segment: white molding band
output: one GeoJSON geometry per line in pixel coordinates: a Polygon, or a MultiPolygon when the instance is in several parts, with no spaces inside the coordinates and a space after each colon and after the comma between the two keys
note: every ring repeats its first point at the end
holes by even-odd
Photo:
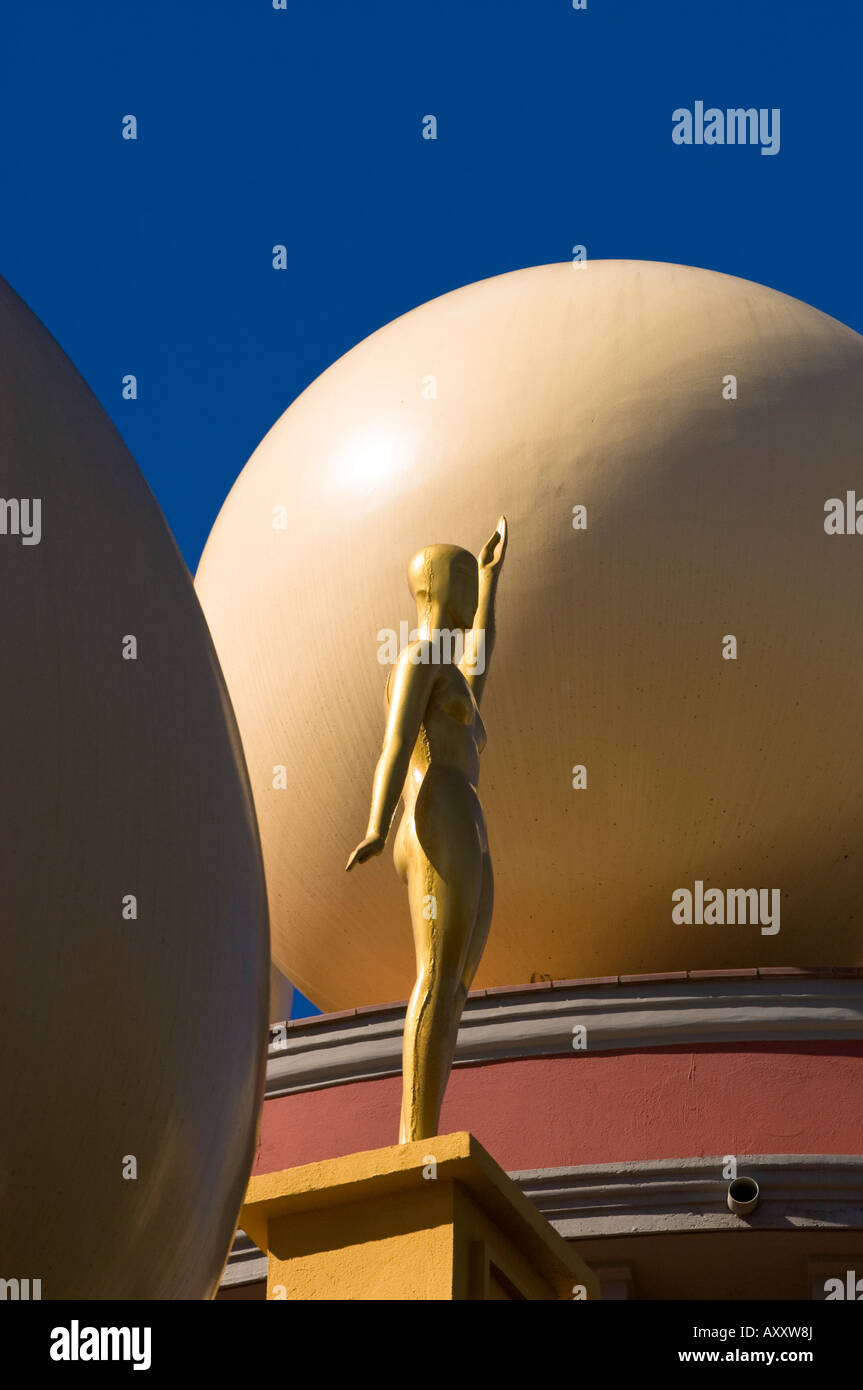
{"type": "MultiPolygon", "coordinates": [[[[759,1204],[751,1215],[741,1219],[726,1208],[729,1179],[721,1177],[727,1160],[723,1156],[530,1170],[508,1174],[564,1238],[574,1240],[630,1235],[673,1234],[728,1230],[863,1230],[863,1155],[758,1155],[737,1157],[737,1177],[753,1177],[760,1187],[759,1204]]],[[[243,1232],[237,1234],[220,1287],[252,1283],[266,1278],[266,1260],[243,1232]]]]}
{"type": "MultiPolygon", "coordinates": [[[[788,977],[662,980],[607,985],[588,982],[485,993],[468,998],[460,1027],[455,1065],[460,1066],[548,1055],[585,1056],[573,1051],[573,1025],[583,1024],[587,1030],[587,1052],[712,1044],[863,1040],[863,978],[788,977]]],[[[405,1005],[393,1005],[298,1021],[272,1029],[268,1056],[266,1094],[268,1098],[400,1073],[405,1005]]]]}
{"type": "Polygon", "coordinates": [[[737,1217],[726,1207],[729,1179],[721,1177],[727,1160],[723,1156],[525,1171],[509,1174],[563,1236],[572,1240],[598,1236],[750,1229],[863,1229],[863,1155],[736,1155],[737,1177],[752,1177],[760,1187],[759,1206],[746,1218],[737,1217]]]}

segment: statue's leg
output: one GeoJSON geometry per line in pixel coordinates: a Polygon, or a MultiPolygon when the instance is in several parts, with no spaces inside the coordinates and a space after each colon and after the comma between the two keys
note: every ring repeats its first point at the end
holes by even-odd
{"type": "Polygon", "coordinates": [[[408,851],[408,888],[417,960],[417,980],[407,1009],[403,1053],[403,1091],[400,1143],[430,1137],[437,1133],[441,1105],[452,1061],[463,995],[461,987],[462,975],[476,924],[483,883],[483,853],[476,823],[475,802],[460,785],[439,777],[419,794],[415,817],[416,832],[408,851]]]}
{"type": "Polygon", "coordinates": [[[491,860],[486,852],[483,856],[480,895],[476,918],[469,942],[460,977],[457,984],[452,1020],[452,1031],[447,1047],[451,1058],[455,1056],[459,1026],[465,1003],[487,942],[493,911],[494,885],[491,860]]]}
{"type": "Polygon", "coordinates": [[[487,942],[493,913],[494,893],[494,880],[490,856],[487,852],[483,854],[481,888],[479,903],[474,927],[470,937],[461,975],[460,987],[463,991],[462,1004],[466,998],[477,970],[487,942]]]}

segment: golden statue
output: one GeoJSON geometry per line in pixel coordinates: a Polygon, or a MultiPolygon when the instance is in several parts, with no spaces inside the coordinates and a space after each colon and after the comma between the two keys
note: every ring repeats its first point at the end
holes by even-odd
{"type": "Polygon", "coordinates": [[[395,869],[407,885],[417,964],[417,979],[407,1009],[403,1048],[403,1086],[399,1141],[404,1143],[436,1135],[463,1007],[487,940],[493,910],[493,877],[484,819],[477,792],[479,757],[487,736],[478,710],[493,645],[495,596],[507,542],[507,525],[504,516],[477,558],[459,546],[437,544],[420,551],[409,564],[408,582],[417,606],[417,630],[387,680],[388,720],[374,779],[368,833],[348,859],[346,870],[382,852],[400,797],[405,805],[394,848],[395,869]]]}

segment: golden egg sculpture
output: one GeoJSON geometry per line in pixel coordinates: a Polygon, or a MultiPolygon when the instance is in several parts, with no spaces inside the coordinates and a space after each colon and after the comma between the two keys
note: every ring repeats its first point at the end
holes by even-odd
{"type": "Polygon", "coordinates": [[[277,421],[245,467],[214,525],[195,580],[238,716],[261,830],[276,964],[325,1010],[406,998],[414,979],[407,902],[388,851],[357,875],[344,875],[345,856],[363,835],[383,724],[382,632],[413,620],[405,568],[417,549],[438,541],[479,549],[502,512],[511,528],[507,567],[499,589],[497,646],[482,712],[488,735],[480,782],[497,885],[491,935],[474,987],[634,973],[734,967],[859,964],[863,958],[863,743],[858,731],[863,669],[863,534],[829,534],[830,498],[863,510],[863,337],[815,309],[761,285],[701,269],[659,263],[615,261],[530,268],[474,284],[419,307],[375,333],[326,370],[277,421]]]}
{"type": "Polygon", "coordinates": [[[2,461],[0,556],[4,657],[0,682],[4,726],[1,801],[4,869],[0,990],[0,1276],[41,1299],[201,1299],[213,1296],[228,1252],[253,1157],[261,1099],[269,972],[266,892],[247,774],[230,703],[192,582],[152,495],[116,430],[56,342],[5,282],[0,281],[0,457],[2,461]]]}

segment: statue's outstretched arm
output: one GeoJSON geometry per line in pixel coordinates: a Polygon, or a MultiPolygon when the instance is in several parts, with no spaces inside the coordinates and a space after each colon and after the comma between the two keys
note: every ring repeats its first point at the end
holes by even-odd
{"type": "Polygon", "coordinates": [[[478,555],[479,588],[477,608],[472,628],[466,638],[464,656],[459,666],[470,685],[478,705],[481,700],[495,639],[495,596],[507,544],[507,525],[505,517],[501,516],[496,529],[478,555]]]}
{"type": "Polygon", "coordinates": [[[381,752],[374,775],[371,808],[366,836],[349,857],[346,867],[349,871],[355,862],[361,863],[383,850],[393,817],[399,801],[432,686],[438,673],[431,661],[430,643],[421,641],[413,643],[401,653],[395,672],[389,713],[381,752]]]}

